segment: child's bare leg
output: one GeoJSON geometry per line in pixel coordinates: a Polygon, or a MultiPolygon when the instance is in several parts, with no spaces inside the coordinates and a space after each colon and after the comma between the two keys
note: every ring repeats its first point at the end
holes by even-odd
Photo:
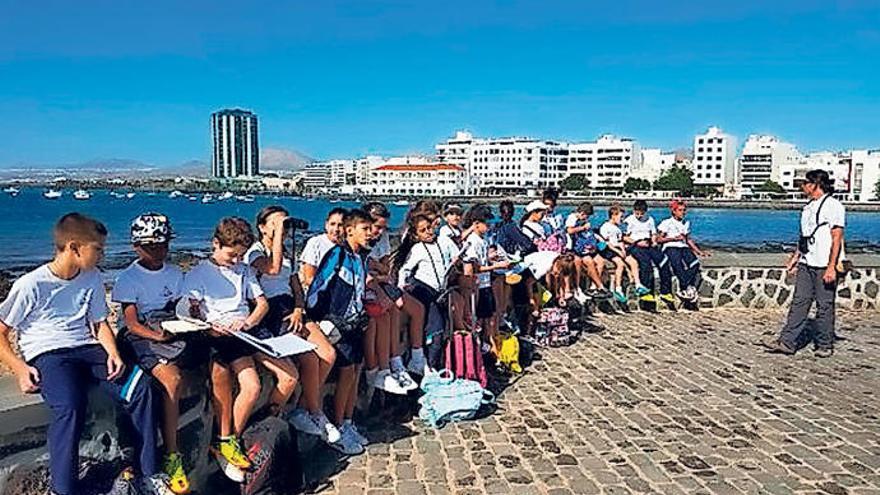
{"type": "Polygon", "coordinates": [[[378,333],[379,319],[386,317],[384,316],[377,318],[371,318],[368,322],[367,328],[364,335],[364,361],[368,370],[375,369],[378,367],[377,340],[378,333]]]}
{"type": "Polygon", "coordinates": [[[358,386],[361,373],[361,365],[356,365],[354,373],[354,382],[350,391],[344,413],[344,420],[352,420],[357,400],[358,386]]]}
{"type": "Polygon", "coordinates": [[[629,273],[631,278],[638,287],[642,285],[640,280],[638,262],[634,256],[628,255],[626,261],[628,268],[629,273]]]}
{"type": "Polygon", "coordinates": [[[400,335],[401,329],[402,311],[395,306],[391,309],[389,323],[387,327],[388,347],[388,351],[391,358],[398,357],[401,355],[400,346],[400,335]]]}
{"type": "Polygon", "coordinates": [[[299,373],[292,360],[286,358],[278,359],[266,356],[258,353],[255,357],[255,361],[268,370],[275,378],[276,383],[269,399],[268,406],[271,414],[276,415],[281,413],[295,390],[299,377],[299,373]]]}
{"type": "Polygon", "coordinates": [[[336,352],[334,348],[318,325],[313,322],[309,322],[305,324],[309,332],[307,340],[317,346],[315,353],[319,359],[319,387],[323,386],[329,375],[336,360],[336,352]]]}
{"type": "Polygon", "coordinates": [[[233,423],[235,435],[239,436],[243,433],[249,418],[253,411],[260,394],[260,380],[255,365],[254,360],[250,357],[244,357],[236,360],[230,364],[231,371],[238,381],[239,391],[234,400],[233,405],[233,423]]]}
{"type": "Polygon", "coordinates": [[[161,385],[163,408],[162,433],[165,446],[166,452],[171,453],[178,452],[177,433],[179,422],[179,391],[182,379],[180,370],[175,364],[159,364],[152,369],[152,374],[161,385]]]}
{"type": "Polygon", "coordinates": [[[315,352],[307,352],[297,356],[297,362],[300,372],[300,381],[302,388],[300,403],[305,410],[312,414],[318,414],[320,411],[320,391],[321,385],[320,364],[320,360],[315,352]]]}
{"type": "Polygon", "coordinates": [[[407,293],[403,293],[404,305],[403,309],[409,316],[409,343],[411,349],[419,349],[423,346],[425,322],[426,317],[424,305],[411,295],[407,293]]]}
{"type": "Polygon", "coordinates": [[[219,434],[222,437],[227,437],[233,434],[233,397],[232,374],[230,370],[227,366],[212,360],[211,365],[211,390],[214,413],[217,419],[219,434]]]}
{"type": "Polygon", "coordinates": [[[589,257],[581,257],[582,267],[582,271],[585,272],[592,283],[597,289],[605,287],[598,267],[599,263],[594,262],[594,260],[589,257]]]}
{"type": "Polygon", "coordinates": [[[376,365],[379,369],[388,369],[390,365],[390,361],[392,348],[392,325],[393,317],[392,312],[395,310],[393,309],[381,316],[373,319],[376,321],[376,337],[375,341],[376,365]]]}
{"type": "Polygon", "coordinates": [[[339,369],[339,374],[334,399],[334,414],[333,421],[336,426],[341,426],[345,418],[345,414],[352,389],[354,387],[356,376],[356,368],[353,364],[339,369]]]}
{"type": "Polygon", "coordinates": [[[625,269],[625,264],[623,260],[619,257],[614,257],[615,269],[614,277],[616,290],[623,292],[622,280],[625,269]]]}

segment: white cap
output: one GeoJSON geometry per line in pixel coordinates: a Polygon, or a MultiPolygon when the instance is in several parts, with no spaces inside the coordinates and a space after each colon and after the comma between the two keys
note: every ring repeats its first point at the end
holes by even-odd
{"type": "Polygon", "coordinates": [[[546,210],[550,208],[541,201],[539,200],[535,200],[531,202],[526,206],[526,213],[530,213],[541,210],[546,210]]]}

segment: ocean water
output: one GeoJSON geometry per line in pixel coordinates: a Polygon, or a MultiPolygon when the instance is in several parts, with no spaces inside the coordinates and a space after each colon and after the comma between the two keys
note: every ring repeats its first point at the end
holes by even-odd
{"type": "MultiPolygon", "coordinates": [[[[65,190],[63,196],[56,200],[45,200],[40,189],[23,189],[20,195],[13,197],[0,192],[0,269],[20,269],[38,264],[52,257],[51,227],[62,214],[77,211],[96,217],[107,225],[109,232],[106,267],[119,266],[133,257],[128,240],[129,223],[137,214],[152,211],[169,215],[178,237],[173,241],[172,250],[202,253],[208,249],[214,225],[223,216],[238,215],[252,222],[259,209],[270,204],[282,204],[295,216],[306,220],[313,230],[322,230],[325,214],[333,207],[355,207],[357,203],[282,197],[256,196],[254,202],[247,203],[230,200],[206,204],[183,197],[172,199],[165,193],[138,192],[132,199],[116,199],[107,191],[94,191],[91,200],[79,201],[74,199],[70,190],[65,190]]],[[[760,210],[693,208],[688,213],[694,237],[699,243],[717,249],[778,251],[796,241],[799,212],[792,210],[760,210]]],[[[846,239],[849,250],[880,250],[880,212],[850,212],[847,217],[846,239]]],[[[392,213],[391,227],[400,228],[407,207],[389,205],[392,213]]],[[[599,208],[591,221],[597,226],[607,218],[604,208],[599,208]]],[[[667,212],[658,208],[649,212],[658,223],[667,216],[667,212]]],[[[561,208],[566,214],[572,208],[561,208]]]]}

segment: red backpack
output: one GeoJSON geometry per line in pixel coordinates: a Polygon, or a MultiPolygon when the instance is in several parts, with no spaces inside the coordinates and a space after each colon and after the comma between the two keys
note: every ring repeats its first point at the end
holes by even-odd
{"type": "Polygon", "coordinates": [[[454,332],[448,341],[445,354],[445,367],[451,371],[456,378],[479,382],[484,389],[487,385],[488,379],[484,365],[479,341],[477,336],[471,332],[454,332]]]}

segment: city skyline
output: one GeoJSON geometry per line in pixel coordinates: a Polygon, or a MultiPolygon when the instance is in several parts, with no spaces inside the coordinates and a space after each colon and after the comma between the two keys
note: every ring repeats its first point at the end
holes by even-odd
{"type": "Polygon", "coordinates": [[[5,4],[11,15],[0,16],[0,109],[13,118],[0,121],[7,145],[0,149],[0,167],[22,163],[69,164],[101,157],[132,158],[163,167],[191,160],[211,161],[211,137],[205,126],[211,112],[224,107],[248,108],[261,117],[261,147],[293,149],[315,158],[424,153],[459,128],[484,136],[519,136],[582,142],[606,133],[638,139],[644,148],[687,149],[695,135],[716,124],[743,143],[749,134],[773,134],[807,151],[879,147],[880,139],[873,117],[880,112],[880,69],[868,62],[880,53],[880,7],[870,2],[742,2],[701,7],[675,1],[662,6],[635,0],[609,6],[565,1],[549,6],[535,2],[446,3],[414,6],[400,3],[256,5],[238,12],[233,3],[128,5],[103,3],[84,5],[60,2],[45,6],[5,4]]]}

